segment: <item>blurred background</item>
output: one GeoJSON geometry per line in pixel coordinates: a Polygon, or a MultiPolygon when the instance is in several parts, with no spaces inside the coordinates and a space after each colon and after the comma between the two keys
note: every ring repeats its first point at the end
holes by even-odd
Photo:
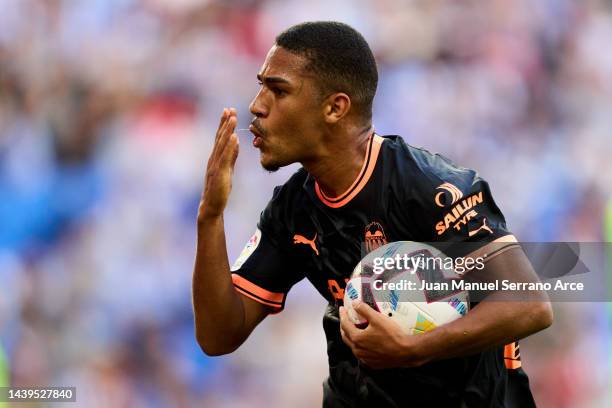
{"type": "MultiPolygon", "coordinates": [[[[443,153],[461,165],[476,168],[489,183],[512,231],[523,241],[612,241],[612,2],[600,0],[491,0],[487,1],[297,0],[0,0],[0,380],[15,385],[76,385],[78,407],[319,407],[327,365],[321,320],[325,301],[304,281],[291,291],[284,313],[267,318],[239,351],[227,357],[207,358],[194,340],[190,290],[195,241],[195,219],[205,167],[222,107],[237,107],[241,129],[250,123],[248,104],[259,88],[255,76],[276,34],[297,21],[333,19],[349,23],[364,34],[378,59],[380,79],[373,120],[379,134],[401,134],[408,143],[443,153]]],[[[611,306],[604,303],[555,304],[556,320],[551,328],[522,342],[522,357],[539,407],[612,407],[611,306]]],[[[262,170],[249,133],[244,131],[230,206],[225,217],[231,261],[236,257],[252,233],[274,185],[281,184],[297,167],[269,174],[262,170]]]]}

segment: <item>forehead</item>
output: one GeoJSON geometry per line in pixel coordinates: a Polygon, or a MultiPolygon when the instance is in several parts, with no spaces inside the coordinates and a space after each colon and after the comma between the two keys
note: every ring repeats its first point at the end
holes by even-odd
{"type": "Polygon", "coordinates": [[[263,77],[280,77],[292,82],[296,82],[305,77],[305,67],[308,62],[306,57],[293,53],[281,47],[274,45],[269,51],[263,64],[259,72],[263,77]]]}

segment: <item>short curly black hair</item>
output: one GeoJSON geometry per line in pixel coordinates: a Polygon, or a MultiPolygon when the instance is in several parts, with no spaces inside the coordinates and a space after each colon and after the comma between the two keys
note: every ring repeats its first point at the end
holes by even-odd
{"type": "Polygon", "coordinates": [[[321,93],[328,95],[334,92],[344,92],[351,98],[352,106],[359,115],[370,121],[372,114],[372,104],[377,89],[378,75],[375,58],[368,44],[362,35],[347,24],[331,21],[302,22],[289,28],[276,37],[276,45],[296,54],[306,56],[309,60],[309,64],[305,67],[308,71],[313,73],[321,80],[320,87],[321,93]]]}

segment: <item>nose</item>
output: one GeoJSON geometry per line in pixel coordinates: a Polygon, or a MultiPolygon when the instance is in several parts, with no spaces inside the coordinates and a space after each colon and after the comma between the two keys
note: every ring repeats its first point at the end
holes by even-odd
{"type": "Polygon", "coordinates": [[[254,116],[259,118],[267,116],[267,109],[262,99],[262,93],[263,89],[260,90],[251,102],[249,106],[249,110],[254,116]]]}

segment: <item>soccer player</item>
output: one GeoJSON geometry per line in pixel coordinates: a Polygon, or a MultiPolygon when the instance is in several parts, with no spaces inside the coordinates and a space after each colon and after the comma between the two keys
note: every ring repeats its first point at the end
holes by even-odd
{"type": "Polygon", "coordinates": [[[231,267],[228,262],[223,214],[232,186],[232,174],[239,148],[235,109],[224,109],[206,171],[205,183],[198,214],[198,237],[193,279],[193,300],[197,341],[208,356],[234,352],[267,315],[282,311],[289,288],[306,277],[328,302],[323,324],[328,341],[329,377],[324,383],[324,407],[368,406],[373,407],[427,406],[442,407],[481,407],[534,406],[526,375],[522,369],[515,341],[550,326],[553,318],[549,302],[535,295],[529,302],[480,302],[464,317],[420,335],[406,335],[395,322],[361,302],[354,307],[369,323],[366,329],[357,328],[348,318],[342,304],[345,282],[360,259],[362,245],[371,250],[391,241],[406,240],[425,242],[445,241],[477,243],[482,254],[494,245],[508,245],[487,257],[484,271],[493,276],[528,276],[532,271],[529,262],[508,229],[486,183],[474,170],[458,167],[445,158],[405,144],[401,137],[376,135],[372,125],[372,104],[378,81],[375,59],[363,36],[347,25],[335,22],[312,22],[295,25],[278,36],[257,75],[261,88],[251,103],[253,144],[260,152],[261,166],[271,171],[298,161],[303,166],[283,185],[276,188],[258,223],[256,231],[231,267]]]}

